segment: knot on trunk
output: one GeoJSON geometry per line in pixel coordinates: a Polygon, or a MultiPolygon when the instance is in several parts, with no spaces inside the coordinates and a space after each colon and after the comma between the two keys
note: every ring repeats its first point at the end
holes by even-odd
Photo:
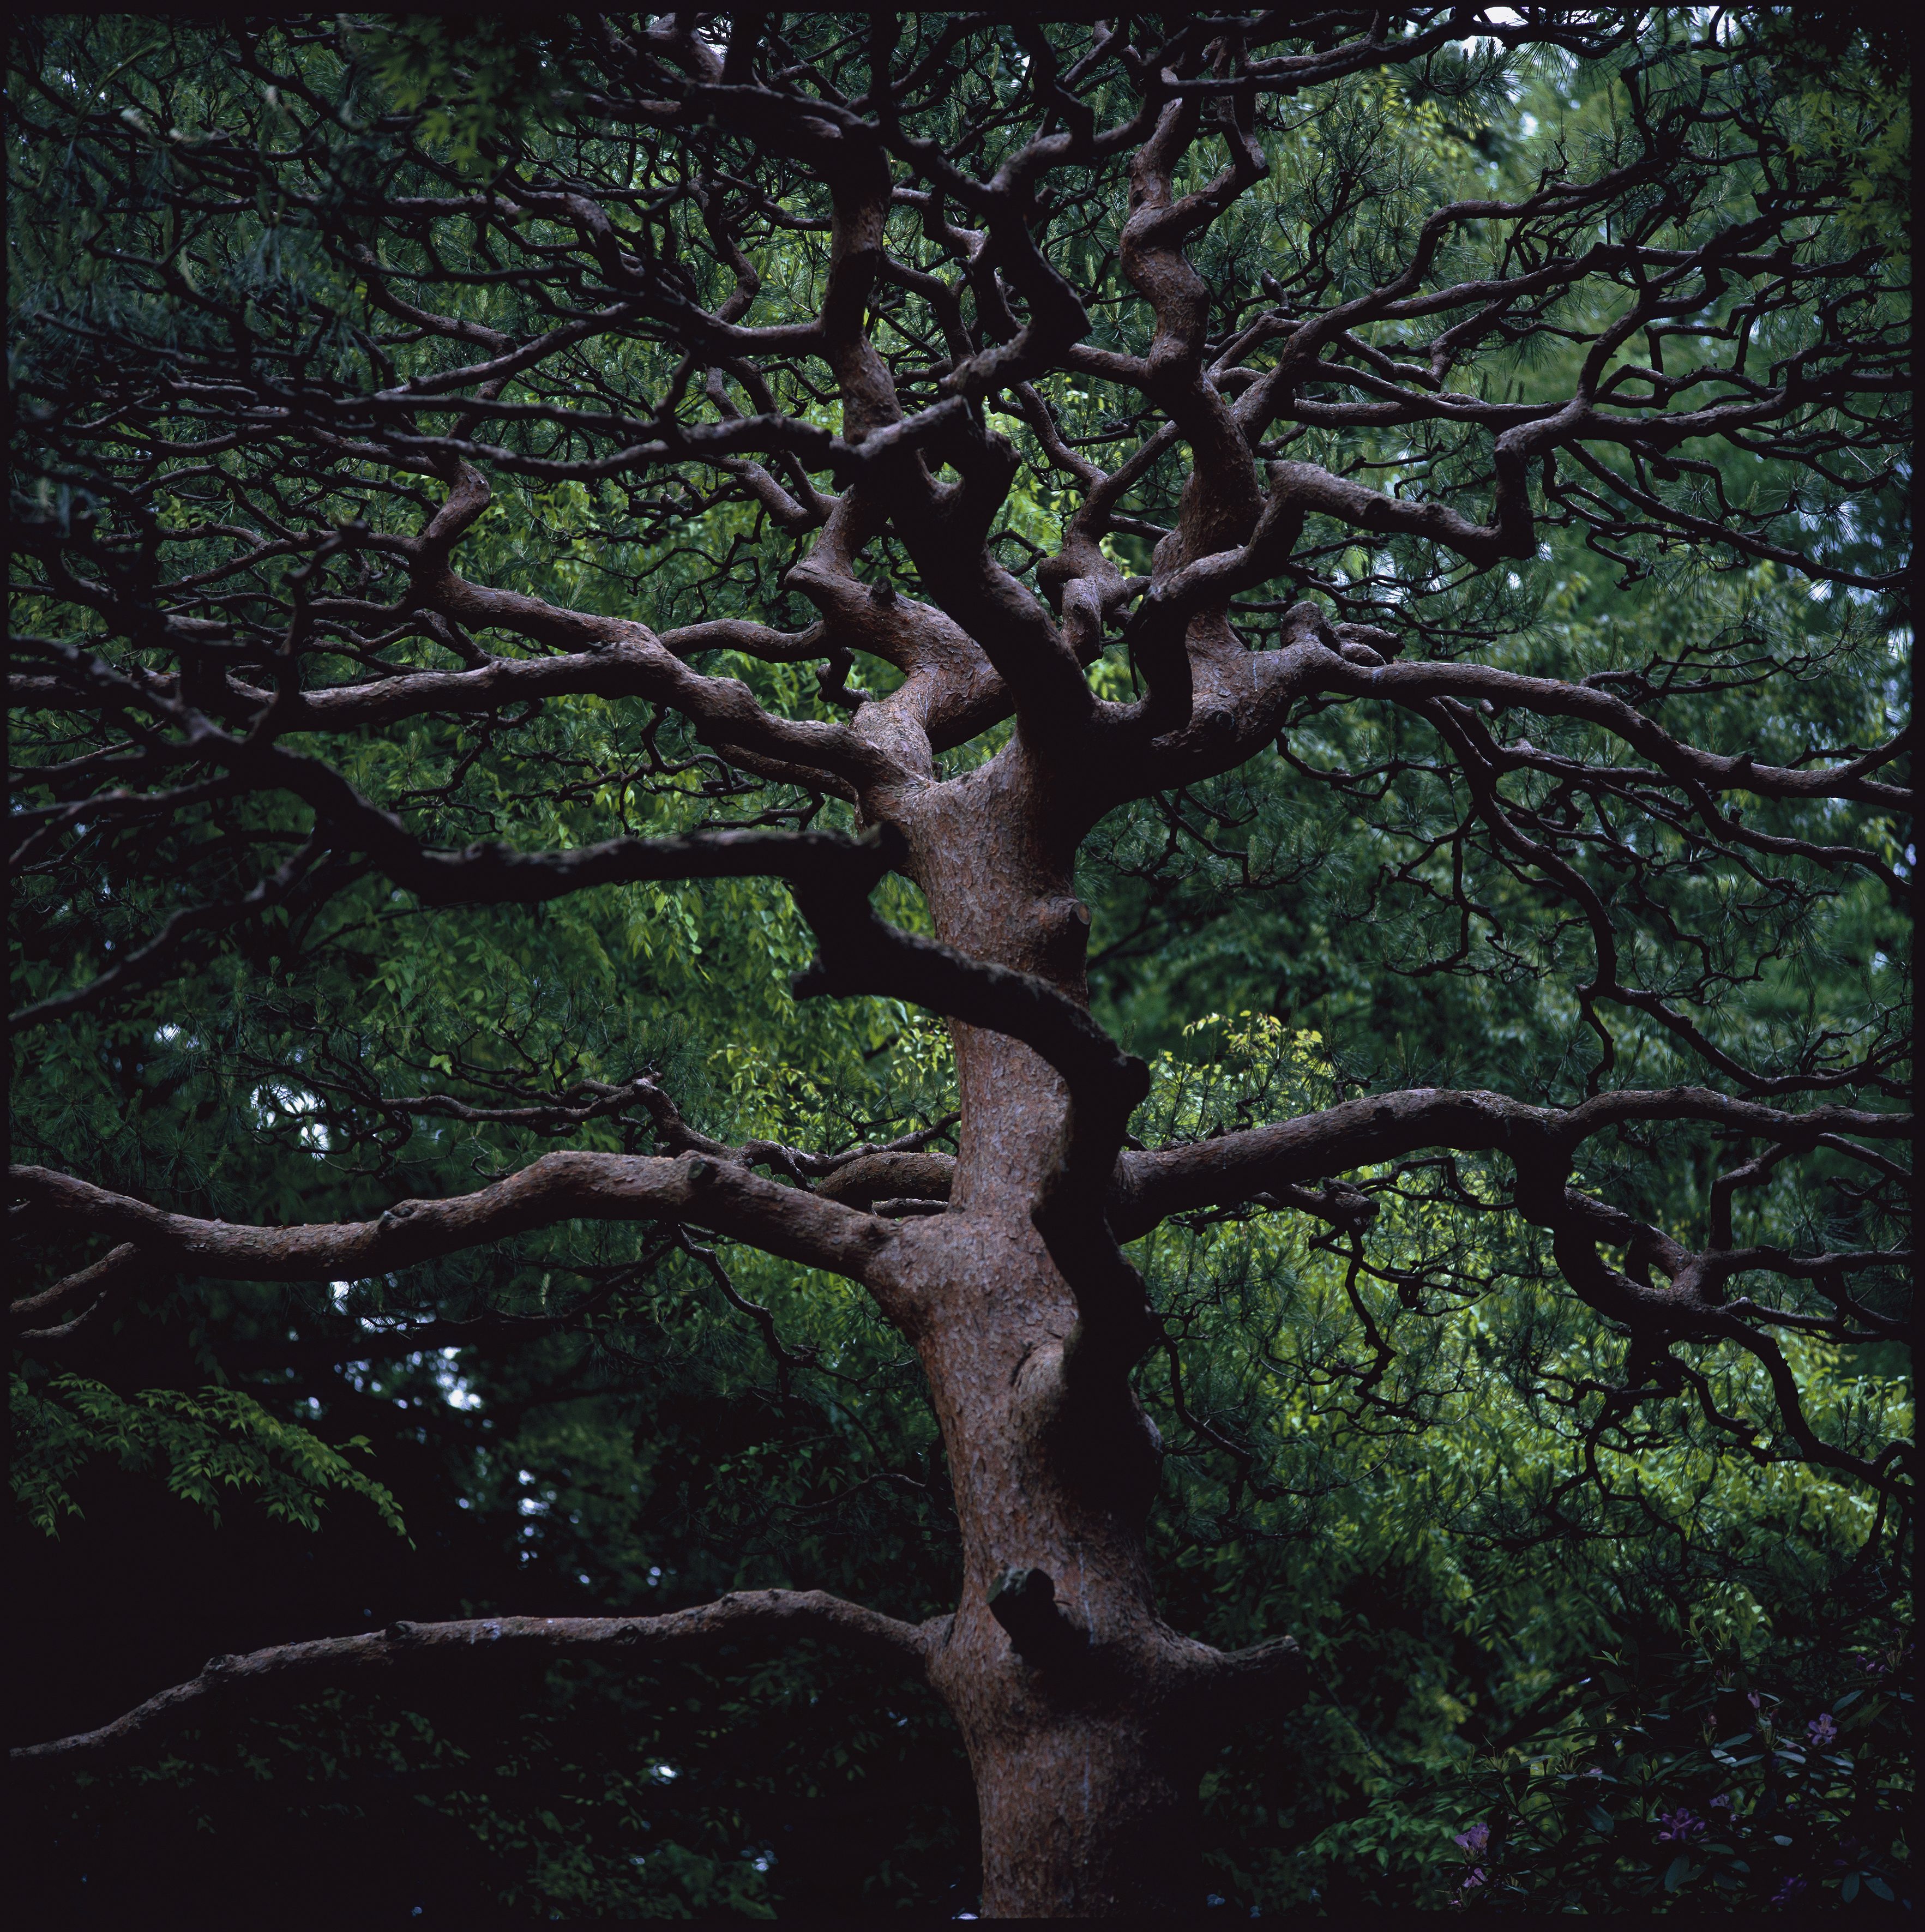
{"type": "Polygon", "coordinates": [[[1048,1574],[1040,1569],[1014,1567],[1006,1569],[991,1586],[986,1599],[991,1613],[1008,1634],[1013,1648],[1025,1662],[1042,1667],[1060,1667],[1080,1658],[1088,1648],[1088,1634],[1070,1621],[1055,1603],[1054,1582],[1048,1574]]]}

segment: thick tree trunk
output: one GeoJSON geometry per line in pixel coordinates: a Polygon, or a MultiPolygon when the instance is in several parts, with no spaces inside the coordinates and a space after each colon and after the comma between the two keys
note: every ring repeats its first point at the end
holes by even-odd
{"type": "Polygon", "coordinates": [[[966,1738],[981,1810],[985,1914],[1084,1916],[1198,1903],[1191,1810],[1198,1774],[1184,1690],[1197,1686],[1198,1652],[1156,1620],[1144,1532],[1156,1462],[1149,1423],[1132,1406],[1135,1436],[1093,1442],[1065,1423],[1060,1389],[1063,1343],[1075,1314],[1068,1293],[1034,1232],[997,1215],[964,1212],[927,1223],[925,1285],[937,1313],[919,1340],[944,1432],[963,1536],[964,1568],[959,1606],[931,1673],[966,1738]],[[1036,1603],[1036,1572],[1048,1577],[1051,1604],[1036,1603]],[[1029,1616],[1013,1614],[1008,1600],[1027,1595],[1029,1616]]]}
{"type": "Polygon", "coordinates": [[[982,1659],[967,1690],[951,1706],[976,1720],[964,1724],[980,1810],[983,1883],[981,1911],[987,1917],[1103,1917],[1122,1912],[1193,1911],[1204,1896],[1194,1819],[1198,1766],[1178,1736],[1143,1712],[1133,1683],[1124,1676],[1081,1697],[1040,1685],[1013,1688],[997,1682],[993,1660],[982,1659]]]}
{"type": "MultiPolygon", "coordinates": [[[[1153,1429],[1122,1378],[1096,1402],[1066,1404],[1062,1370],[1078,1307],[1030,1216],[1062,1142],[1067,1096],[1060,1078],[1028,1048],[1004,1036],[954,1028],[963,1127],[949,1211],[905,1229],[901,1280],[913,1290],[915,1340],[928,1376],[952,1469],[965,1559],[960,1605],[931,1673],[966,1738],[981,1809],[985,1915],[1071,1917],[1195,1906],[1201,1897],[1192,1815],[1200,1764],[1191,1736],[1202,1651],[1156,1619],[1144,1535],[1161,1454],[1153,1429]]],[[[939,938],[976,957],[1041,975],[1082,1000],[1087,915],[1075,897],[1072,856],[1082,818],[1043,796],[1019,740],[974,775],[921,794],[904,821],[939,938]]]]}
{"type": "Polygon", "coordinates": [[[1150,1424],[1132,1404],[1123,1410],[1134,1430],[1092,1442],[1061,1402],[1062,1348],[1075,1315],[1069,1294],[1033,1228],[981,1210],[950,1214],[918,1228],[931,1321],[918,1339],[944,1433],[963,1537],[964,1570],[958,1608],[931,1673],[965,1737],[981,1810],[985,1915],[1082,1916],[1195,1904],[1200,1897],[1191,1814],[1198,1771],[1186,1689],[1197,1688],[1198,1651],[1156,1620],[1144,1533],[1157,1460],[1150,1424]],[[1027,1596],[1028,1617],[1012,1611],[1027,1596]]]}

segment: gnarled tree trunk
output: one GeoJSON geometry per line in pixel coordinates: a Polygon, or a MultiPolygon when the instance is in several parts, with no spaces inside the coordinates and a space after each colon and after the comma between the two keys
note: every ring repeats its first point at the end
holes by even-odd
{"type": "MultiPolygon", "coordinates": [[[[1192,1816],[1198,1769],[1197,1690],[1210,1654],[1157,1620],[1144,1536],[1161,1455],[1154,1429],[1121,1378],[1099,1391],[1072,1389],[1064,1359],[1078,1328],[1078,1302],[1032,1220],[1067,1132],[1064,1082],[1032,1049],[1004,1036],[958,1024],[953,1029],[964,1124],[948,1212],[906,1228],[897,1262],[952,1469],[964,1554],[961,1601],[930,1662],[930,1677],[961,1729],[975,1775],[982,1832],[985,1916],[1087,1916],[1201,1903],[1192,1816]]],[[[1071,814],[1054,810],[1020,740],[984,769],[918,798],[905,813],[912,874],[927,895],[938,938],[966,954],[1038,976],[1082,1003],[1087,915],[1075,897],[1071,849],[1051,849],[1071,814]]]]}

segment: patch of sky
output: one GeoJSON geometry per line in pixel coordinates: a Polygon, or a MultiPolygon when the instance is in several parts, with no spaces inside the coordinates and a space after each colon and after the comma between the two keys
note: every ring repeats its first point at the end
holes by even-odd
{"type": "Polygon", "coordinates": [[[255,1089],[250,1099],[256,1112],[264,1115],[278,1112],[282,1117],[300,1121],[297,1137],[302,1145],[313,1151],[326,1152],[331,1148],[331,1136],[325,1124],[317,1118],[307,1118],[318,1114],[321,1103],[318,1098],[280,1083],[271,1083],[255,1089]]]}
{"type": "Polygon", "coordinates": [[[459,1350],[445,1347],[432,1359],[431,1366],[434,1379],[449,1406],[458,1410],[471,1411],[482,1406],[481,1399],[457,1372],[459,1350]]]}

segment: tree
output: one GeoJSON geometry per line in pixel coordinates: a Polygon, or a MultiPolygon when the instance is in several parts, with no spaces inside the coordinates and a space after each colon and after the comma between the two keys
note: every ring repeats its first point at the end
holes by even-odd
{"type": "Polygon", "coordinates": [[[1533,1282],[1588,1328],[1540,1346],[1550,1302],[1509,1307],[1569,1465],[1528,1499],[1567,1525],[1661,1438],[1647,1412],[1762,1467],[1806,1466],[1868,1511],[1862,1558],[1903,1537],[1909,1456],[1888,1402],[1819,1402],[1825,1349],[1866,1351],[1905,1335],[1900,566],[1906,367],[1893,78],[1850,38],[1822,69],[1774,18],[1414,8],[1387,15],[1132,16],[1092,26],[965,17],[680,15],[561,23],[527,38],[340,18],[269,28],[40,23],[13,106],[17,154],[16,1033],[52,1045],[14,1219],[49,1284],[16,1304],[51,1522],[64,1508],[58,1444],[136,1444],[199,1481],[278,1484],[279,1507],[310,1516],[329,1485],[385,1495],[352,1462],[238,1394],[214,1414],[49,1370],[186,1304],[250,1310],[216,1367],[466,1348],[505,1334],[592,1333],[607,1349],[664,1267],[705,1274],[775,1364],[781,1400],[820,1360],[732,1258],[791,1269],[785,1299],[841,1279],[914,1350],[952,1488],[960,1572],[952,1610],[917,1621],[814,1588],[740,1590],[659,1614],[401,1622],[218,1658],[109,1724],[15,1755],[58,1765],[151,1750],[168,1727],[360,1675],[424,1682],[518,1658],[610,1659],[626,1672],[735,1646],[838,1646],[933,1686],[967,1747],[981,1820],[984,1910],[1088,1914],[1191,1901],[1198,1780],[1237,1725],[1303,1698],[1303,1653],[1290,1636],[1205,1644],[1159,1616],[1148,1540],[1165,1448],[1142,1400],[1153,1366],[1185,1430],[1228,1460],[1233,1491],[1276,1494],[1275,1465],[1183,1390],[1186,1354],[1233,1346],[1148,1253],[1160,1228],[1194,1255],[1267,1228],[1355,1325],[1307,1378],[1311,1405],[1422,1442],[1450,1318],[1533,1282]],[[1360,1071],[1345,1039],[1255,1020],[1228,1030],[1221,1076],[1160,1078],[1092,1015],[1087,960],[1097,880],[1113,976],[1192,890],[1173,854],[1228,869],[1278,974],[1279,1010],[1303,1001],[1319,907],[1377,922],[1371,990],[1483,1078],[1360,1071]],[[698,907],[751,935],[724,973],[746,1088],[792,1130],[727,1137],[699,1124],[746,1110],[640,1014],[625,976],[675,991],[710,927],[698,907]],[[166,1118],[217,1060],[229,1079],[228,1144],[196,1172],[166,1118]],[[861,1002],[839,1023],[751,983],[811,938],[797,1000],[861,1002]],[[117,1083],[134,1119],[98,1136],[60,1088],[117,1083]],[[460,1257],[499,1257],[485,1313],[450,1317],[460,1257]],[[321,1284],[340,1306],[262,1298],[258,1284],[321,1284]],[[379,1346],[338,1322],[395,1304],[379,1346]],[[1586,568],[1622,574],[1580,623],[1586,568]]]}

